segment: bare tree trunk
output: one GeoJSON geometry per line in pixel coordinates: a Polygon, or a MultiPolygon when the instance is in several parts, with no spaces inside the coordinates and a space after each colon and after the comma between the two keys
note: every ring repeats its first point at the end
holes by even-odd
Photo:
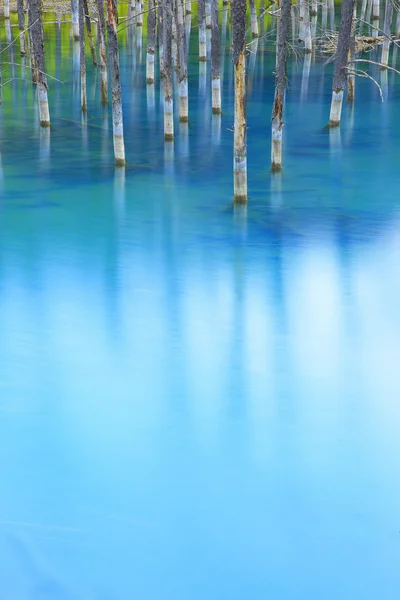
{"type": "Polygon", "coordinates": [[[356,1],[354,5],[353,17],[351,29],[350,45],[349,50],[349,57],[350,71],[348,71],[347,83],[348,85],[347,96],[347,100],[349,104],[354,103],[355,97],[355,80],[354,65],[356,45],[355,33],[356,11],[356,1]]]}
{"type": "Polygon", "coordinates": [[[218,0],[211,0],[211,63],[212,85],[212,112],[215,114],[221,114],[221,81],[220,58],[220,38],[218,18],[218,0]]]}
{"type": "Polygon", "coordinates": [[[303,0],[303,8],[304,14],[303,12],[304,24],[304,33],[305,53],[312,53],[312,43],[311,28],[310,21],[309,4],[309,0],[303,0]]]}
{"type": "Polygon", "coordinates": [[[28,24],[29,28],[33,54],[34,64],[37,69],[37,85],[40,125],[43,127],[50,127],[50,119],[47,89],[48,89],[45,71],[45,58],[44,49],[43,28],[41,10],[41,4],[40,0],[29,0],[28,7],[28,24]]]}
{"type": "Polygon", "coordinates": [[[160,78],[163,79],[165,74],[164,65],[164,45],[163,22],[163,8],[162,4],[158,4],[158,22],[157,35],[158,39],[159,57],[159,64],[160,78]]]}
{"type": "Polygon", "coordinates": [[[154,66],[155,58],[156,32],[156,9],[154,0],[149,0],[148,4],[147,25],[148,34],[147,41],[147,48],[146,71],[146,84],[154,84],[155,82],[154,66]]]}
{"type": "Polygon", "coordinates": [[[11,18],[10,17],[10,1],[8,0],[4,0],[4,17],[7,19],[11,18]]]}
{"type": "Polygon", "coordinates": [[[79,0],[71,0],[71,17],[72,29],[73,39],[76,41],[80,40],[79,39],[79,0]]]}
{"type": "Polygon", "coordinates": [[[141,0],[136,0],[136,23],[137,27],[142,27],[143,25],[143,11],[142,4],[141,0]]]}
{"type": "Polygon", "coordinates": [[[373,20],[375,21],[379,21],[380,15],[380,0],[373,0],[373,20]]]}
{"type": "Polygon", "coordinates": [[[235,86],[234,134],[234,203],[247,203],[247,148],[246,101],[246,58],[245,54],[246,48],[246,0],[232,0],[231,4],[232,14],[233,42],[233,55],[235,86]]]}
{"type": "Polygon", "coordinates": [[[96,0],[97,5],[98,17],[97,27],[98,33],[99,54],[100,64],[100,82],[101,104],[108,104],[108,84],[107,61],[106,50],[105,31],[104,5],[103,0],[96,0]]]}
{"type": "Polygon", "coordinates": [[[109,46],[109,52],[111,79],[112,95],[112,109],[113,131],[114,150],[115,162],[116,166],[123,166],[126,164],[125,157],[125,150],[123,132],[123,125],[122,102],[119,63],[119,55],[117,31],[117,13],[115,0],[107,0],[107,9],[108,21],[107,25],[109,46]]]}
{"type": "Polygon", "coordinates": [[[252,37],[254,38],[258,38],[259,36],[259,29],[258,24],[256,7],[255,0],[249,0],[250,8],[250,15],[251,25],[252,37]]]}
{"type": "Polygon", "coordinates": [[[21,56],[26,56],[27,54],[26,42],[25,23],[24,3],[23,0],[17,0],[18,22],[18,26],[20,33],[19,38],[20,36],[20,52],[21,56]]]}
{"type": "Polygon", "coordinates": [[[187,62],[187,56],[186,33],[184,15],[184,0],[176,0],[175,7],[177,39],[177,48],[179,69],[178,73],[179,95],[179,122],[188,123],[188,85],[187,62]]]}
{"type": "Polygon", "coordinates": [[[207,29],[211,29],[211,0],[205,0],[205,11],[206,23],[206,27],[207,29]]]}
{"type": "Polygon", "coordinates": [[[87,33],[88,34],[89,44],[91,52],[93,65],[97,66],[97,62],[95,45],[94,43],[90,17],[88,5],[88,0],[83,0],[84,14],[87,33]]]}
{"type": "Polygon", "coordinates": [[[205,4],[205,0],[198,0],[198,13],[199,35],[199,61],[206,61],[207,59],[206,29],[206,21],[205,4]]]}
{"type": "Polygon", "coordinates": [[[281,0],[281,10],[278,22],[277,35],[277,51],[275,85],[275,92],[272,113],[271,146],[271,170],[275,172],[282,170],[282,139],[283,135],[282,131],[284,123],[283,118],[283,111],[284,101],[287,79],[287,60],[289,53],[290,20],[291,16],[291,0],[281,0]]]}
{"type": "Polygon", "coordinates": [[[80,62],[80,70],[81,92],[81,108],[82,112],[87,112],[87,97],[86,74],[86,65],[85,46],[84,23],[84,0],[79,0],[79,28],[80,62]]]}
{"type": "Polygon", "coordinates": [[[334,127],[340,125],[343,97],[343,93],[346,86],[347,76],[348,56],[350,45],[354,6],[355,0],[343,0],[342,5],[341,25],[339,30],[333,80],[333,89],[331,107],[330,111],[329,126],[334,127]]]}
{"type": "Polygon", "coordinates": [[[186,10],[185,14],[188,15],[192,13],[191,0],[186,0],[185,4],[186,10]]]}
{"type": "Polygon", "coordinates": [[[396,26],[396,39],[399,39],[400,37],[400,9],[397,13],[396,26]]]}
{"type": "Polygon", "coordinates": [[[311,7],[311,16],[313,17],[317,16],[318,12],[318,4],[317,0],[312,0],[311,7]]]}
{"type": "Polygon", "coordinates": [[[385,20],[384,25],[384,33],[385,35],[382,46],[381,60],[381,64],[386,66],[388,65],[390,44],[391,29],[393,13],[393,7],[392,0],[386,0],[385,20]]]}
{"type": "Polygon", "coordinates": [[[173,97],[172,74],[172,20],[173,16],[172,5],[172,0],[164,0],[163,5],[163,36],[164,58],[164,141],[173,141],[174,137],[173,108],[173,97]]]}

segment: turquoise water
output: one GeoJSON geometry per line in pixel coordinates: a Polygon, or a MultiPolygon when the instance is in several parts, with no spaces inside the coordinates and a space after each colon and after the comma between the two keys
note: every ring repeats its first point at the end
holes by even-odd
{"type": "Polygon", "coordinates": [[[332,66],[314,58],[307,83],[301,61],[291,63],[286,107],[284,173],[272,179],[269,170],[269,122],[273,93],[274,53],[260,42],[250,86],[248,110],[249,205],[246,211],[232,209],[232,156],[233,82],[229,55],[225,53],[222,121],[210,117],[209,66],[204,90],[196,58],[196,37],[192,38],[190,58],[190,129],[177,125],[175,145],[164,146],[159,86],[153,98],[146,94],[144,68],[134,39],[124,38],[121,51],[127,170],[114,171],[110,120],[99,105],[98,83],[88,62],[89,117],[82,121],[79,105],[79,79],[66,24],[45,29],[54,54],[50,72],[65,83],[50,82],[51,132],[39,130],[30,83],[16,79],[8,85],[0,112],[1,181],[0,220],[0,598],[5,600],[252,599],[396,600],[400,593],[400,405],[400,199],[400,78],[371,69],[382,85],[385,102],[381,104],[377,87],[365,79],[357,80],[355,110],[345,106],[341,131],[324,130],[329,113],[332,66]]]}

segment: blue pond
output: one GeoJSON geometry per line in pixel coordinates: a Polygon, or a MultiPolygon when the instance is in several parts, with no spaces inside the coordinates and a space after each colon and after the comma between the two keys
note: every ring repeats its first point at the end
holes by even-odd
{"type": "MultiPolygon", "coordinates": [[[[270,118],[273,95],[274,52],[268,36],[249,57],[248,106],[249,207],[232,208],[233,82],[228,30],[224,57],[223,118],[211,117],[210,68],[197,63],[197,30],[194,18],[190,46],[190,125],[176,125],[176,143],[164,145],[160,88],[145,90],[145,49],[128,29],[121,36],[121,68],[128,167],[114,171],[110,113],[100,107],[98,78],[88,59],[88,117],[80,116],[78,52],[69,37],[69,25],[46,24],[50,74],[64,82],[49,80],[52,129],[39,131],[35,96],[26,71],[12,64],[0,114],[0,600],[266,600],[397,600],[400,596],[400,77],[371,66],[369,71],[381,85],[384,103],[374,82],[357,78],[355,110],[345,104],[341,130],[327,131],[333,65],[318,54],[312,58],[309,75],[302,59],[291,59],[285,111],[284,170],[280,177],[269,174],[270,118]]],[[[8,48],[9,57],[17,59],[17,49],[8,48]]]]}

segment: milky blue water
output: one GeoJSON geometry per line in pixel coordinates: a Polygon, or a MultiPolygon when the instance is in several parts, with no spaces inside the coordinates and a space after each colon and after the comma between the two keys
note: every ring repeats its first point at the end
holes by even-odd
{"type": "Polygon", "coordinates": [[[99,81],[88,61],[89,114],[85,123],[80,114],[78,69],[68,25],[47,25],[50,73],[64,82],[49,81],[52,131],[40,131],[29,75],[14,65],[14,80],[3,88],[4,102],[0,110],[1,185],[0,208],[0,600],[128,600],[232,600],[253,599],[396,600],[400,593],[400,197],[400,79],[392,72],[386,77],[374,66],[370,71],[382,86],[384,104],[373,81],[358,79],[354,112],[345,104],[341,130],[327,131],[333,66],[320,57],[313,58],[308,80],[301,57],[291,62],[285,110],[284,173],[272,178],[269,172],[270,113],[273,95],[274,54],[268,43],[261,43],[249,66],[248,129],[249,204],[247,210],[232,209],[232,172],[233,79],[227,45],[224,62],[222,119],[211,118],[209,70],[200,74],[196,56],[197,32],[193,27],[190,51],[190,128],[176,125],[176,144],[164,146],[160,89],[145,92],[144,56],[132,35],[122,35],[121,55],[127,170],[114,171],[110,115],[99,107],[99,81]]]}

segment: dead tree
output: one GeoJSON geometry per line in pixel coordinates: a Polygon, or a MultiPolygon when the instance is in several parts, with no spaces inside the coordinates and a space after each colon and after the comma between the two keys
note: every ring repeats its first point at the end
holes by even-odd
{"type": "Polygon", "coordinates": [[[247,127],[246,122],[246,58],[245,54],[246,48],[246,0],[232,0],[231,4],[232,14],[233,46],[233,58],[234,68],[235,90],[234,131],[234,147],[233,151],[234,161],[234,203],[247,203],[247,150],[246,131],[247,127]]]}
{"type": "Polygon", "coordinates": [[[84,0],[79,0],[79,35],[80,57],[80,71],[81,93],[81,108],[82,112],[87,112],[87,97],[86,74],[86,65],[85,46],[84,23],[84,12],[85,14],[84,5],[84,0]]]}
{"type": "Polygon", "coordinates": [[[33,63],[34,64],[37,80],[37,87],[40,125],[43,127],[50,127],[50,119],[47,90],[48,90],[47,80],[45,72],[45,62],[44,43],[43,28],[41,8],[41,0],[29,0],[28,7],[28,23],[31,43],[33,63]]]}
{"type": "Polygon", "coordinates": [[[154,66],[155,58],[156,34],[156,9],[154,0],[149,0],[148,4],[147,23],[147,29],[148,33],[147,42],[146,74],[146,84],[154,84],[155,82],[154,66]]]}
{"type": "Polygon", "coordinates": [[[126,164],[125,157],[125,151],[123,131],[122,101],[120,75],[119,62],[119,53],[117,31],[117,12],[115,0],[107,0],[107,11],[108,21],[107,25],[109,48],[109,57],[111,78],[112,98],[112,109],[113,135],[115,164],[118,166],[123,166],[126,164]]]}
{"type": "Polygon", "coordinates": [[[86,28],[87,33],[91,52],[93,65],[97,66],[96,50],[95,47],[92,30],[91,22],[91,18],[89,12],[88,4],[88,0],[83,0],[84,15],[86,28]]]}
{"type": "Polygon", "coordinates": [[[274,172],[282,170],[282,148],[283,126],[284,125],[283,114],[284,101],[287,81],[287,61],[289,53],[290,22],[291,16],[291,0],[281,0],[281,9],[278,23],[276,47],[277,49],[275,82],[275,92],[272,113],[271,146],[271,170],[274,172]]]}
{"type": "Polygon", "coordinates": [[[98,16],[97,25],[97,32],[99,48],[100,72],[100,88],[101,104],[108,104],[108,85],[107,62],[106,49],[105,32],[105,28],[104,5],[103,0],[96,0],[98,16]]]}
{"type": "Polygon", "coordinates": [[[329,127],[334,127],[340,124],[342,106],[344,89],[345,89],[347,80],[348,56],[350,48],[354,6],[355,0],[343,0],[342,5],[342,9],[341,22],[338,37],[333,82],[333,88],[329,122],[329,127]]]}
{"type": "Polygon", "coordinates": [[[174,137],[173,106],[173,93],[172,70],[172,23],[173,17],[172,4],[172,0],[164,0],[163,5],[163,39],[164,61],[164,141],[173,141],[174,137]]]}
{"type": "Polygon", "coordinates": [[[211,53],[212,95],[212,112],[215,114],[221,114],[221,84],[220,51],[220,36],[218,18],[218,0],[211,0],[211,53]]]}
{"type": "Polygon", "coordinates": [[[25,23],[24,3],[23,0],[17,0],[18,23],[20,42],[20,52],[21,56],[26,56],[27,54],[26,42],[25,23]]]}

